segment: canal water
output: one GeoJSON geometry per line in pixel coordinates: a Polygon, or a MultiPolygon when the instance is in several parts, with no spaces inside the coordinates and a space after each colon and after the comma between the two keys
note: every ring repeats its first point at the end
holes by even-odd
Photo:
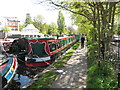
{"type": "Polygon", "coordinates": [[[13,89],[11,90],[18,88],[19,88],[19,89],[24,87],[25,86],[33,79],[35,75],[42,72],[46,67],[41,67],[33,68],[27,67],[23,65],[19,64],[18,68],[15,75],[14,76],[12,80],[8,86],[7,88],[9,89],[13,89]]]}

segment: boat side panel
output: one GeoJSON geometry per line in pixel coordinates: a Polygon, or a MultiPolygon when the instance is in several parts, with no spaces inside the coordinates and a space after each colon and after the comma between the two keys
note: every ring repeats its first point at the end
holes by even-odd
{"type": "Polygon", "coordinates": [[[12,78],[14,75],[17,68],[17,58],[15,57],[13,57],[13,60],[12,65],[9,70],[7,74],[6,73],[5,77],[7,80],[8,83],[12,78]]]}
{"type": "MultiPolygon", "coordinates": [[[[72,36],[68,37],[55,40],[49,40],[49,42],[60,42],[61,46],[61,47],[55,49],[57,50],[55,50],[51,52],[49,52],[51,56],[52,55],[60,51],[69,45],[75,42],[76,41],[76,37],[75,36],[72,36]]],[[[57,45],[57,44],[56,43],[56,45],[57,45]]]]}

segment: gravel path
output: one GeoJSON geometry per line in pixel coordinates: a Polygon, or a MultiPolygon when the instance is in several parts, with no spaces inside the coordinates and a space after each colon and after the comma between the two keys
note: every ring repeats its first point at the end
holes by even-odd
{"type": "Polygon", "coordinates": [[[56,81],[54,81],[51,87],[52,88],[86,88],[87,71],[87,58],[86,56],[87,52],[87,48],[85,47],[81,49],[80,45],[79,47],[71,58],[67,63],[66,65],[65,63],[65,67],[62,68],[63,72],[57,77],[56,81]]]}

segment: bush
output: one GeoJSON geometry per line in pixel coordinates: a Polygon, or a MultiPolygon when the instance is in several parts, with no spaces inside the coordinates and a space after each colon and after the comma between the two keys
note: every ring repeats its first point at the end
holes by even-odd
{"type": "Polygon", "coordinates": [[[100,68],[98,65],[98,61],[96,57],[97,55],[96,50],[97,52],[97,48],[94,47],[96,47],[95,45],[97,44],[91,43],[93,44],[89,45],[88,46],[89,49],[87,59],[88,57],[88,73],[87,84],[87,88],[117,88],[117,75],[115,73],[114,68],[111,62],[104,62],[106,61],[108,60],[102,61],[101,59],[100,64],[100,68]]]}

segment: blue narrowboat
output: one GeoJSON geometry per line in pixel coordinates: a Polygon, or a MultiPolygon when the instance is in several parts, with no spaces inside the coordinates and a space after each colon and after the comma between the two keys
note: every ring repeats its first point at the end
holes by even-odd
{"type": "Polygon", "coordinates": [[[15,74],[16,71],[18,66],[17,59],[15,55],[11,54],[12,55],[5,53],[5,52],[2,44],[0,42],[0,73],[2,77],[2,88],[6,88],[7,86],[10,82],[15,74]]]}

